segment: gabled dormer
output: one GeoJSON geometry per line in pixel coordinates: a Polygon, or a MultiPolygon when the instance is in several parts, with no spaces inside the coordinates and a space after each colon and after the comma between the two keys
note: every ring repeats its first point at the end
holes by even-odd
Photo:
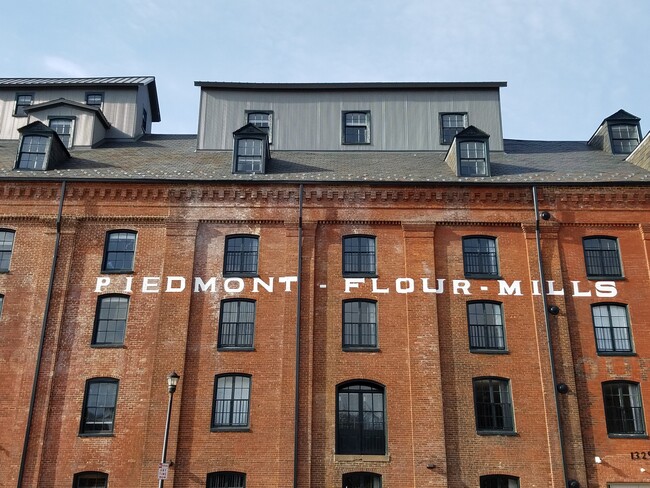
{"type": "Polygon", "coordinates": [[[470,126],[456,134],[451,144],[446,156],[445,161],[457,176],[490,176],[489,143],[489,135],[474,126],[470,126]]]}
{"type": "Polygon", "coordinates": [[[39,121],[35,121],[17,130],[20,134],[18,151],[15,159],[14,169],[25,170],[37,170],[44,171],[54,169],[61,163],[70,158],[70,154],[56,131],[39,121]]]}
{"type": "Polygon", "coordinates": [[[233,133],[234,143],[232,173],[238,173],[251,174],[260,173],[262,174],[266,172],[266,163],[270,159],[269,140],[268,133],[264,130],[256,126],[252,123],[248,123],[233,133]]]}
{"type": "Polygon", "coordinates": [[[612,154],[630,154],[639,144],[641,140],[641,134],[640,119],[622,109],[617,112],[604,119],[600,126],[588,141],[588,145],[612,154]]]}
{"type": "Polygon", "coordinates": [[[64,145],[68,148],[79,147],[91,147],[103,140],[106,136],[106,131],[110,128],[110,124],[99,107],[85,104],[62,98],[38,104],[23,109],[28,117],[28,122],[39,121],[56,131],[64,145]]]}

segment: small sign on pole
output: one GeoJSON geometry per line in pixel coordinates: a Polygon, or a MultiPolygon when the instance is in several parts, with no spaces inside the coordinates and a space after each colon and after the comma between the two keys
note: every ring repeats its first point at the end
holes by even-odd
{"type": "Polygon", "coordinates": [[[169,464],[167,463],[159,463],[158,474],[158,480],[166,480],[168,477],[169,464]]]}

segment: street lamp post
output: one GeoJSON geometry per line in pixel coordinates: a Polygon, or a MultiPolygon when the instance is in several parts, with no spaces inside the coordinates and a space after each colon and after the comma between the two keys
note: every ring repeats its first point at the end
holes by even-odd
{"type": "MultiPolygon", "coordinates": [[[[175,391],[180,377],[176,372],[173,372],[167,376],[167,381],[169,396],[165,428],[165,432],[164,437],[162,453],[161,464],[166,462],[167,449],[169,432],[171,412],[173,397],[175,391]]],[[[160,478],[159,483],[159,488],[163,488],[164,480],[160,478]]]]}

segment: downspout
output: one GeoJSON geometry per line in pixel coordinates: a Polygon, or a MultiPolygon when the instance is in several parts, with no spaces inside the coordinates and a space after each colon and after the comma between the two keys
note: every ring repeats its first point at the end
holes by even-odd
{"type": "Polygon", "coordinates": [[[23,448],[19,470],[17,484],[17,488],[21,488],[25,467],[34,408],[37,390],[38,378],[39,377],[47,323],[53,291],[55,273],[60,243],[61,231],[62,212],[66,188],[66,181],[64,180],[61,185],[61,190],[56,223],[56,235],[51,268],[46,301],[42,323],[40,340],[37,353],[35,370],[25,433],[23,448]]]}
{"type": "Polygon", "coordinates": [[[300,368],[300,334],[301,310],[302,256],[303,245],[302,240],[303,199],[303,184],[299,185],[299,209],[298,232],[298,257],[297,280],[297,293],[295,335],[296,346],[295,367],[295,388],[294,411],[294,462],[293,487],[297,488],[298,484],[298,456],[299,420],[299,390],[300,368]]]}
{"type": "Polygon", "coordinates": [[[535,227],[539,274],[541,285],[541,293],[543,306],[547,340],[548,352],[550,363],[556,412],[557,428],[559,436],[563,473],[565,486],[567,486],[568,477],[567,473],[566,458],[563,434],[560,415],[560,407],[556,385],[557,383],[554,355],[552,344],[550,321],[547,298],[545,287],[546,283],[543,265],[541,247],[540,224],[540,215],[537,194],[537,187],[533,184],[532,189],[535,217],[535,227]]]}

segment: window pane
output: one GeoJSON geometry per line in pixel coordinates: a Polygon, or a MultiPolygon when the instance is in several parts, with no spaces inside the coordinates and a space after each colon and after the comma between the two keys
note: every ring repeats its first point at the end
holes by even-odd
{"type": "Polygon", "coordinates": [[[502,309],[500,304],[482,302],[468,304],[468,319],[469,329],[470,349],[484,349],[505,350],[505,345],[504,330],[503,326],[502,309]]]}
{"type": "Polygon", "coordinates": [[[129,301],[128,297],[114,296],[108,297],[100,297],[98,304],[95,329],[95,334],[93,344],[100,345],[120,345],[124,343],[124,339],[128,308],[129,301]]]}
{"type": "Polygon", "coordinates": [[[463,248],[464,270],[466,276],[498,276],[498,260],[496,246],[496,240],[493,238],[463,238],[463,248]]]}
{"type": "Polygon", "coordinates": [[[47,146],[49,141],[49,137],[43,136],[27,135],[29,136],[23,136],[18,162],[18,168],[23,169],[44,169],[47,146]]]}
{"type": "Polygon", "coordinates": [[[250,377],[229,375],[227,376],[221,376],[216,378],[215,403],[213,418],[213,427],[244,427],[248,426],[250,391],[250,377]]]}
{"type": "Polygon", "coordinates": [[[337,428],[337,454],[385,454],[385,430],[384,407],[384,393],[382,388],[364,384],[351,384],[338,389],[337,428]]]}
{"type": "Polygon", "coordinates": [[[105,488],[107,485],[108,475],[101,473],[92,472],[90,473],[80,473],[75,476],[75,482],[74,484],[75,488],[105,488]]]}
{"type": "Polygon", "coordinates": [[[133,267],[136,238],[136,232],[121,231],[108,233],[105,253],[103,271],[116,272],[128,272],[133,271],[133,267]]]}
{"type": "Polygon", "coordinates": [[[376,261],[375,238],[362,236],[356,237],[345,237],[343,240],[343,273],[376,274],[376,261]]]}
{"type": "Polygon", "coordinates": [[[262,172],[262,141],[258,139],[239,139],[237,145],[236,172],[249,173],[258,172],[262,172]]]}
{"type": "Polygon", "coordinates": [[[464,114],[445,114],[441,116],[442,136],[442,144],[451,144],[455,135],[462,131],[465,127],[465,121],[466,119],[464,114]]]}
{"type": "Polygon", "coordinates": [[[344,303],[343,334],[343,347],[377,347],[377,332],[376,303],[364,301],[352,301],[344,303]]]}
{"type": "Polygon", "coordinates": [[[224,261],[224,273],[229,274],[256,274],[258,265],[258,237],[254,236],[250,237],[228,237],[226,240],[226,249],[224,261]]]}
{"type": "Polygon", "coordinates": [[[618,305],[600,305],[592,307],[592,312],[596,339],[597,349],[600,352],[632,352],[632,347],[628,317],[626,307],[618,305]]]}
{"type": "Polygon", "coordinates": [[[349,112],[344,114],[344,120],[343,141],[347,144],[365,144],[369,142],[369,113],[365,112],[349,112]]]}
{"type": "Polygon", "coordinates": [[[342,480],[343,484],[343,488],[381,488],[381,476],[373,473],[363,472],[359,472],[353,473],[344,474],[342,480]]]}
{"type": "Polygon", "coordinates": [[[253,338],[255,314],[255,301],[223,301],[219,329],[219,347],[253,347],[253,338]]]}
{"type": "Polygon", "coordinates": [[[62,142],[66,147],[70,147],[71,138],[72,130],[72,120],[68,119],[50,119],[50,126],[59,136],[62,142]]]}
{"type": "Polygon", "coordinates": [[[513,431],[514,427],[510,394],[507,380],[493,379],[480,379],[474,381],[474,389],[476,416],[476,422],[477,430],[482,431],[513,431]]]}
{"type": "Polygon", "coordinates": [[[82,424],[82,433],[91,433],[100,434],[113,432],[113,426],[118,382],[115,380],[93,380],[87,382],[84,414],[82,424]]]}
{"type": "Polygon", "coordinates": [[[612,149],[614,153],[630,153],[639,145],[639,140],[638,129],[636,125],[626,124],[611,125],[610,131],[612,138],[612,149]]]}
{"type": "Polygon", "coordinates": [[[618,247],[616,238],[585,238],[583,242],[585,257],[585,261],[587,272],[587,276],[591,278],[596,277],[622,277],[622,272],[618,247]]]}
{"type": "Polygon", "coordinates": [[[10,230],[0,230],[0,272],[5,272],[9,271],[11,258],[12,254],[15,232],[10,230]]]}
{"type": "Polygon", "coordinates": [[[245,488],[245,474],[241,473],[227,472],[208,473],[207,488],[245,488]]]}
{"type": "Polygon", "coordinates": [[[632,383],[621,382],[617,383],[607,383],[603,384],[603,394],[608,434],[645,434],[645,429],[639,385],[632,383]]]}

